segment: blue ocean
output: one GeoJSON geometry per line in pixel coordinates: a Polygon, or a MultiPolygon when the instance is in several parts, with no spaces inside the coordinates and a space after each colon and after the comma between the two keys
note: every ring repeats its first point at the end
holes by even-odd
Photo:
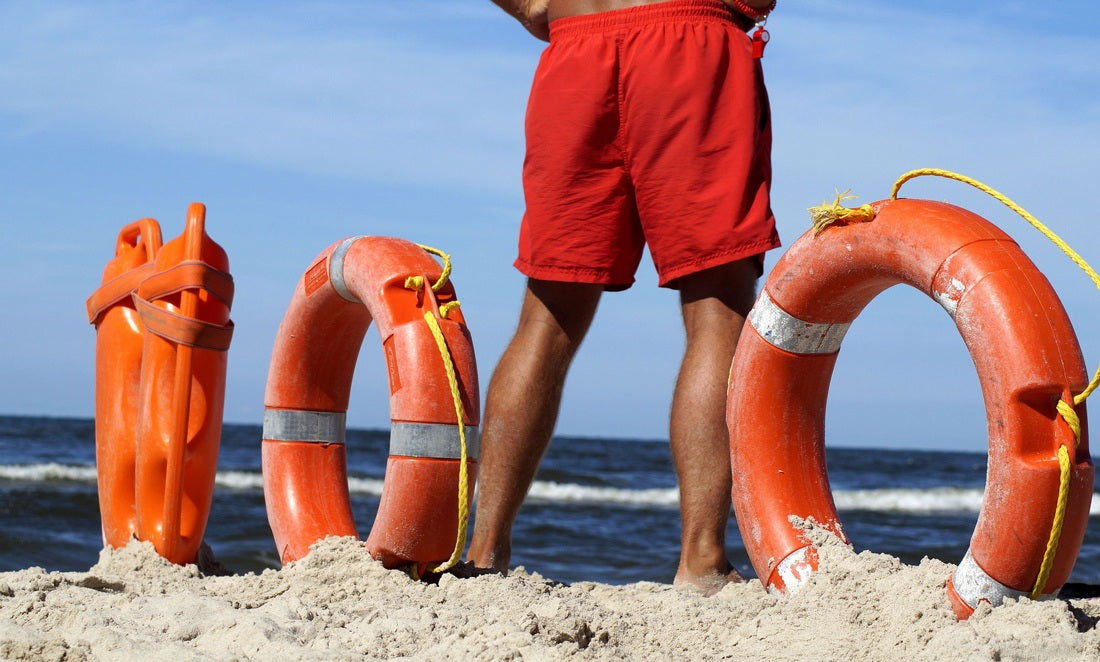
{"type": "MultiPolygon", "coordinates": [[[[513,564],[560,582],[593,581],[616,584],[644,581],[669,582],[674,575],[679,551],[679,523],[675,479],[667,443],[656,441],[555,437],[515,527],[513,564]]],[[[857,549],[891,554],[911,564],[926,556],[957,564],[965,552],[980,509],[986,473],[986,455],[977,453],[829,448],[826,453],[834,497],[847,532],[857,549]]],[[[38,566],[53,571],[85,571],[96,562],[102,545],[96,485],[94,421],[87,419],[0,416],[0,572],[38,566]]],[[[258,425],[224,425],[216,488],[206,539],[218,560],[236,574],[280,566],[266,517],[260,459],[261,429],[258,425]]],[[[347,435],[349,479],[353,507],[362,538],[368,532],[382,489],[389,432],[381,430],[349,430],[347,435]]],[[[1079,585],[1100,585],[1100,501],[1094,498],[1089,528],[1070,582],[1079,585]]],[[[727,543],[732,561],[743,575],[754,576],[735,522],[731,516],[727,543]]]]}

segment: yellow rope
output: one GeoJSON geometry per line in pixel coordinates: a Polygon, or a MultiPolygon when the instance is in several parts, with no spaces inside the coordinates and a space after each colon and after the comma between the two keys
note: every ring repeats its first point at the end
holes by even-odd
{"type": "Polygon", "coordinates": [[[837,190],[835,199],[832,203],[824,202],[819,206],[806,209],[810,213],[814,237],[818,235],[828,227],[834,224],[846,225],[852,222],[868,222],[873,220],[875,215],[871,205],[865,204],[858,208],[848,208],[841,206],[842,202],[858,197],[851,194],[849,189],[842,193],[837,190]]]}
{"type": "MultiPolygon", "coordinates": [[[[440,250],[421,244],[417,244],[417,246],[429,253],[440,257],[443,263],[443,269],[439,278],[431,287],[433,292],[437,292],[448,282],[451,271],[451,266],[450,255],[440,250]]],[[[418,290],[424,286],[424,276],[408,276],[404,284],[407,289],[418,290]]]]}
{"type": "Polygon", "coordinates": [[[451,272],[451,264],[450,255],[438,249],[421,244],[416,244],[422,249],[429,253],[440,257],[443,263],[443,269],[439,279],[432,286],[432,292],[438,292],[447,282],[451,272]]]}
{"type": "MultiPolygon", "coordinates": [[[[910,171],[902,175],[895,183],[891,192],[891,199],[896,199],[901,186],[911,179],[922,176],[938,176],[962,182],[988,194],[1018,214],[1056,245],[1079,267],[1087,274],[1100,290],[1100,277],[1084,259],[1058,236],[1028,212],[1006,196],[986,185],[967,176],[941,169],[925,168],[910,171]]],[[[1045,588],[1057,551],[1063,526],[1071,476],[1071,460],[1069,450],[1063,445],[1058,448],[1060,476],[1058,498],[1051,530],[1038,575],[1030,595],[1031,599],[1038,599],[1045,588]]],[[[1082,403],[1100,384],[1100,369],[1099,367],[1084,390],[1073,397],[1073,405],[1060,399],[1056,405],[1058,413],[1067,423],[1074,435],[1074,452],[1080,444],[1081,434],[1080,420],[1072,406],[1082,403]]]]}
{"type": "Polygon", "coordinates": [[[1060,484],[1053,525],[1051,531],[1037,578],[1029,597],[1034,600],[1039,599],[1047,582],[1059,544],[1068,498],[1068,487],[1070,479],[1071,461],[1065,445],[1058,447],[1058,455],[1060,474],[1060,484]]]}
{"type": "Polygon", "coordinates": [[[456,309],[460,306],[460,302],[456,300],[448,303],[444,304],[439,307],[441,317],[446,318],[448,317],[450,312],[456,309]]]}
{"type": "Polygon", "coordinates": [[[461,450],[460,457],[460,470],[458,492],[458,528],[455,547],[449,559],[431,570],[436,573],[444,572],[454,566],[461,556],[466,540],[469,514],[468,491],[467,448],[465,433],[465,416],[457,381],[455,368],[440,327],[432,312],[428,310],[424,317],[435,339],[443,361],[454,404],[458,425],[461,450]]]}
{"type": "MultiPolygon", "coordinates": [[[[464,549],[467,537],[469,514],[469,491],[467,446],[465,431],[465,415],[453,361],[441,329],[431,310],[424,312],[424,318],[434,338],[444,366],[455,409],[458,426],[460,445],[460,460],[458,494],[458,527],[455,547],[449,559],[443,563],[429,570],[434,573],[442,573],[456,565],[464,549]]],[[[439,278],[431,287],[433,292],[438,292],[448,281],[451,271],[450,255],[440,250],[418,243],[420,248],[441,258],[444,267],[439,278]]],[[[425,286],[424,276],[409,276],[404,284],[407,289],[418,290],[425,286]]],[[[455,300],[439,306],[439,316],[446,319],[452,311],[460,307],[460,302],[455,300]]],[[[421,579],[417,564],[413,564],[408,574],[415,580],[421,579]]]]}
{"type": "MultiPolygon", "coordinates": [[[[986,185],[964,175],[941,169],[926,168],[913,170],[904,174],[895,182],[891,194],[891,199],[896,199],[899,190],[904,183],[916,177],[931,175],[953,179],[972,186],[988,194],[1004,204],[1022,217],[1057,246],[1080,268],[1087,274],[1097,288],[1100,289],[1100,275],[1075,251],[1059,237],[1037,219],[1006,196],[986,185]]],[[[1086,388],[1074,397],[1074,404],[1079,404],[1100,386],[1100,368],[1099,366],[1086,388]]]]}

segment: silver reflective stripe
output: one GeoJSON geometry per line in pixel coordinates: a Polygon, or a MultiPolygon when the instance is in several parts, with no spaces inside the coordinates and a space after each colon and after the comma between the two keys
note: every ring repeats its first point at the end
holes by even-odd
{"type": "Polygon", "coordinates": [[[361,301],[349,291],[344,280],[344,274],[343,267],[346,254],[350,248],[355,242],[363,237],[363,235],[345,238],[333,252],[330,258],[330,266],[329,277],[332,284],[337,293],[343,298],[352,302],[358,303],[361,301]]]}
{"type": "MultiPolygon", "coordinates": [[[[1017,590],[1004,585],[986,573],[976,562],[969,549],[952,576],[952,583],[958,596],[972,608],[976,608],[981,601],[986,600],[993,606],[1001,605],[1005,598],[1012,598],[1016,599],[1028,596],[1030,592],[1017,590]]],[[[1043,598],[1055,597],[1044,595],[1043,598]]]]}
{"type": "Polygon", "coordinates": [[[827,354],[837,352],[851,323],[816,323],[803,321],[788,314],[773,303],[766,291],[762,291],[756,303],[749,314],[749,322],[762,338],[777,348],[796,354],[827,354]]]}
{"type": "Polygon", "coordinates": [[[296,441],[345,444],[346,413],[342,413],[299,410],[265,409],[263,426],[263,439],[275,441],[296,441]]]}
{"type": "MultiPolygon", "coordinates": [[[[388,454],[415,457],[457,459],[461,458],[461,445],[457,425],[445,424],[403,423],[392,423],[388,454]]],[[[480,444],[478,427],[474,426],[465,426],[467,457],[476,460],[479,456],[480,444]]]]}
{"type": "Polygon", "coordinates": [[[774,595],[783,595],[790,596],[795,594],[806,582],[814,571],[813,566],[805,559],[811,546],[805,546],[791,553],[778,564],[775,571],[785,584],[783,592],[770,583],[767,587],[768,592],[774,595]]]}

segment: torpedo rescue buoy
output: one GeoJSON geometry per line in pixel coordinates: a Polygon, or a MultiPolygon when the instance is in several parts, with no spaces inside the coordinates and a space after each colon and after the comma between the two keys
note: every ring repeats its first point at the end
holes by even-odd
{"type": "Polygon", "coordinates": [[[959,618],[966,618],[981,601],[997,605],[1006,597],[1055,595],[1068,577],[1082,543],[1092,495],[1094,469],[1089,455],[1084,402],[1072,407],[1081,423],[1080,440],[1058,413],[1059,402],[1070,403],[1088,382],[1077,337],[1053,288],[1010,237],[980,217],[950,204],[899,198],[873,204],[874,221],[829,228],[815,237],[809,232],[793,244],[771,272],[741,336],[731,371],[727,416],[730,435],[734,506],[739,527],[755,571],[770,591],[784,594],[797,589],[817,567],[816,550],[789,517],[812,519],[845,539],[828,484],[825,459],[824,417],[830,379],[845,331],[865,306],[882,291],[900,282],[915,287],[939,303],[953,318],[977,368],[988,420],[989,456],[986,493],[970,547],[948,583],[948,595],[959,618]],[[1063,519],[1056,520],[1061,480],[1059,453],[1068,453],[1068,488],[1063,519]],[[1039,578],[1053,528],[1061,531],[1045,580],[1039,578]]]}
{"type": "Polygon", "coordinates": [[[351,237],[332,245],[318,256],[300,280],[276,337],[266,386],[262,460],[266,509],[280,558],[284,564],[306,556],[311,544],[329,536],[358,536],[350,504],[346,465],[345,420],[356,357],[372,320],[377,325],[388,369],[392,429],[381,502],[366,545],[369,553],[389,567],[416,564],[421,571],[453,558],[464,542],[462,507],[467,514],[475,480],[480,406],[476,366],[471,339],[446,273],[424,248],[403,240],[385,237],[351,237]],[[465,471],[469,490],[459,496],[465,471]]]}
{"type": "Polygon", "coordinates": [[[88,301],[89,316],[97,323],[97,367],[97,438],[97,468],[105,543],[118,548],[133,538],[152,542],[160,555],[177,564],[194,562],[201,546],[212,499],[220,439],[225,388],[226,354],[233,333],[229,313],[234,289],[226,254],[205,232],[205,206],[196,202],[190,206],[184,234],[161,246],[159,226],[150,218],[124,228],[103,285],[88,301]]]}
{"type": "Polygon", "coordinates": [[[161,228],[155,219],[146,218],[124,226],[117,237],[114,257],[105,268],[101,285],[87,301],[88,319],[96,328],[95,428],[98,493],[104,544],[116,548],[124,546],[136,533],[136,511],[134,499],[134,476],[137,421],[143,335],[143,329],[131,296],[142,280],[152,272],[153,262],[162,244],[161,228]]]}

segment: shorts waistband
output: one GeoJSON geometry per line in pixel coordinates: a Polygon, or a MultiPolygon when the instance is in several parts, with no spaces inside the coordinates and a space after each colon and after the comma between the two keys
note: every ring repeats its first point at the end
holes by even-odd
{"type": "Polygon", "coordinates": [[[555,37],[607,34],[625,29],[636,28],[681,19],[712,21],[732,25],[744,31],[753,27],[754,23],[750,18],[734,11],[720,0],[667,0],[662,2],[595,13],[558,18],[549,24],[551,41],[555,37]]]}

